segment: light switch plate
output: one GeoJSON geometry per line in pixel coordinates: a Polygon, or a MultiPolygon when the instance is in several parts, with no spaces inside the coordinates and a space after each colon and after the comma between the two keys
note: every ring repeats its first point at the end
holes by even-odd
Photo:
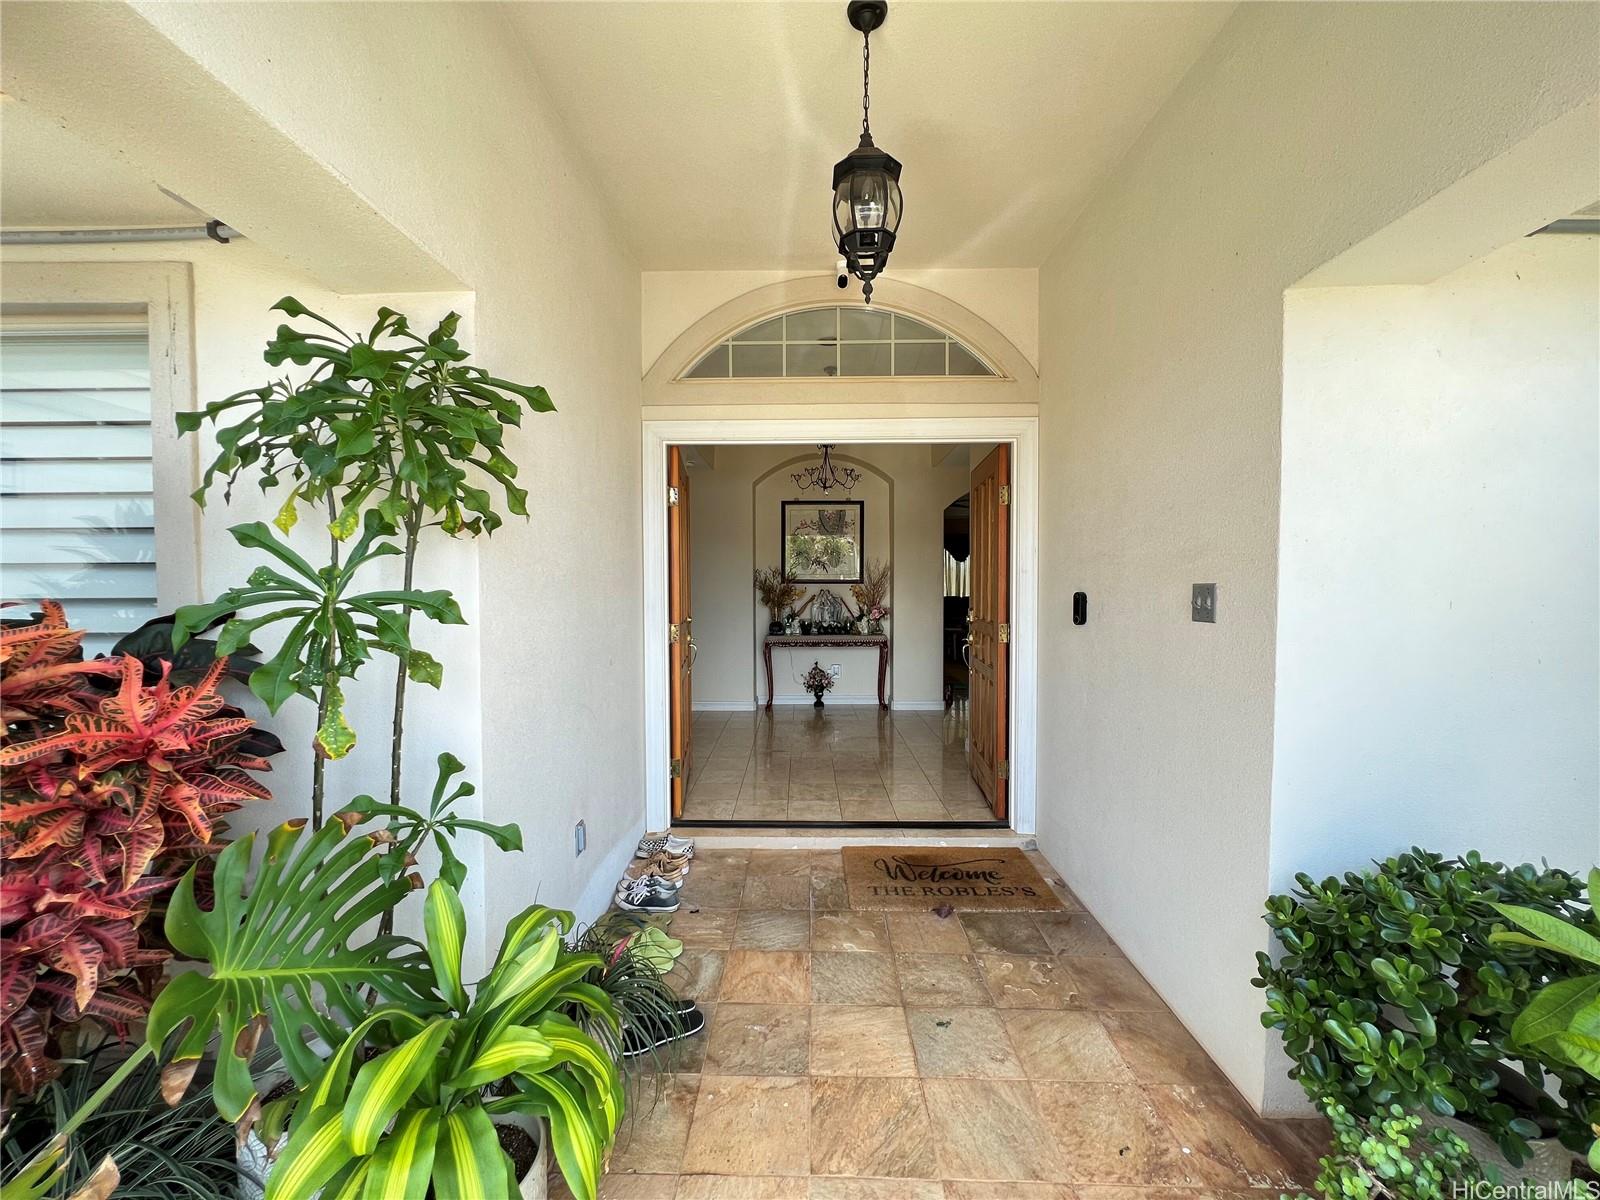
{"type": "Polygon", "coordinates": [[[1192,587],[1191,610],[1191,618],[1192,622],[1216,623],[1216,585],[1212,583],[1194,583],[1192,587]]]}

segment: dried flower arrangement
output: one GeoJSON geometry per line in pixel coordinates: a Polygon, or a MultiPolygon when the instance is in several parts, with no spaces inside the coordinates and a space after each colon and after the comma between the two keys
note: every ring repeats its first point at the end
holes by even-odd
{"type": "Polygon", "coordinates": [[[754,576],[754,585],[761,603],[766,607],[773,622],[780,622],[786,613],[805,593],[806,588],[785,576],[779,567],[756,569],[754,576]]]}
{"type": "Polygon", "coordinates": [[[835,681],[833,675],[827,670],[821,667],[820,662],[814,662],[814,664],[801,679],[801,686],[815,696],[815,707],[823,707],[822,695],[833,688],[835,681]]]}
{"type": "Polygon", "coordinates": [[[860,607],[861,613],[875,626],[890,615],[888,601],[892,578],[892,569],[889,564],[877,559],[872,559],[863,574],[863,582],[851,586],[851,594],[860,607]]]}

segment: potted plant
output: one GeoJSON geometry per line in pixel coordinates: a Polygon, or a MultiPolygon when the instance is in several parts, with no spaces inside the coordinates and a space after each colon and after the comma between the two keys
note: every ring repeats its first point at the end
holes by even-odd
{"type": "Polygon", "coordinates": [[[776,635],[783,633],[785,628],[783,614],[804,595],[804,587],[785,576],[779,567],[756,569],[754,576],[754,585],[760,601],[770,614],[769,634],[776,635]]]}
{"type": "Polygon", "coordinates": [[[1319,882],[1300,874],[1294,892],[1269,899],[1266,918],[1283,949],[1277,957],[1259,954],[1257,984],[1268,996],[1262,1024],[1280,1030],[1296,1077],[1320,1109],[1337,1106],[1380,1143],[1393,1106],[1460,1136],[1478,1161],[1505,1181],[1570,1179],[1572,1156],[1594,1140],[1588,1124],[1600,1116],[1600,1090],[1592,1076],[1520,1043],[1513,1023],[1541,988],[1579,973],[1571,961],[1536,944],[1510,944],[1493,936],[1505,927],[1494,905],[1510,903],[1570,922],[1591,920],[1577,881],[1564,871],[1489,863],[1474,852],[1452,860],[1414,848],[1365,872],[1319,882]]]}
{"type": "Polygon", "coordinates": [[[820,662],[816,662],[801,680],[802,687],[814,695],[814,708],[824,708],[823,695],[834,687],[835,679],[829,671],[821,667],[820,662]]]}
{"type": "Polygon", "coordinates": [[[882,621],[890,615],[888,601],[892,580],[892,568],[882,560],[872,559],[863,573],[863,582],[851,585],[852,596],[860,607],[860,612],[867,622],[866,633],[882,634],[882,621]]]}
{"type": "Polygon", "coordinates": [[[381,1004],[355,1024],[326,1065],[299,1095],[288,1143],[267,1185],[267,1200],[306,1200],[320,1192],[329,1199],[379,1195],[458,1197],[502,1197],[513,1191],[528,1200],[546,1196],[544,1130],[561,1171],[578,1200],[594,1200],[605,1156],[625,1109],[618,1068],[602,1046],[565,1012],[570,1007],[617,1030],[616,1010],[606,995],[584,980],[602,962],[597,955],[569,953],[562,939],[572,926],[572,914],[533,906],[511,922],[491,971],[469,994],[460,972],[466,920],[457,891],[441,879],[429,888],[424,914],[428,956],[440,1000],[381,1004]],[[513,1161],[516,1139],[496,1130],[497,1119],[535,1137],[527,1162],[513,1161]],[[362,1062],[376,1035],[383,1052],[362,1062]]]}

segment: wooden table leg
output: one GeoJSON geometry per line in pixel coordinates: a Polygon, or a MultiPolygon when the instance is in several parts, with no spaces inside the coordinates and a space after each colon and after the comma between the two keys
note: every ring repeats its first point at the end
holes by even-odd
{"type": "Polygon", "coordinates": [[[766,710],[770,711],[773,705],[774,687],[772,669],[772,651],[770,642],[764,642],[763,651],[767,689],[766,710]]]}
{"type": "Polygon", "coordinates": [[[887,710],[889,706],[885,695],[887,669],[889,660],[889,644],[885,642],[880,645],[878,680],[878,693],[880,709],[887,710]]]}

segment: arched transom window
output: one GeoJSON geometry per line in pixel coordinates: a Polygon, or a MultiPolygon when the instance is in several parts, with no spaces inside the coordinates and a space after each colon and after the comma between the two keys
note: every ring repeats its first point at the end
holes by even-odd
{"type": "Polygon", "coordinates": [[[995,376],[995,372],[973,352],[942,330],[896,312],[858,307],[820,307],[795,311],[760,321],[719,342],[684,374],[684,379],[815,377],[867,378],[897,376],[995,376]]]}

